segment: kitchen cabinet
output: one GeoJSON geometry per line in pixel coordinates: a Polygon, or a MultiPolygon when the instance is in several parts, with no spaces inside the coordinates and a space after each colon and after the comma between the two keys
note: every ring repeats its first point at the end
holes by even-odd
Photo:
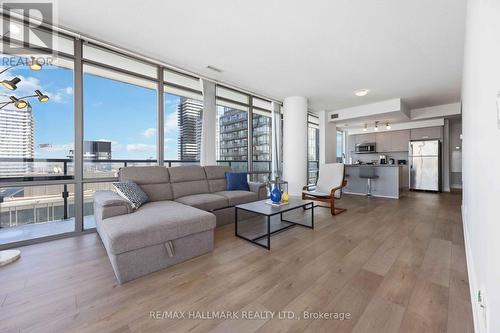
{"type": "Polygon", "coordinates": [[[438,139],[442,140],[443,138],[443,127],[439,126],[435,126],[437,127],[433,127],[421,128],[411,129],[411,140],[434,139],[438,139]]]}
{"type": "Polygon", "coordinates": [[[372,143],[376,142],[376,137],[375,133],[368,133],[366,134],[362,134],[356,135],[356,144],[365,143],[372,143]]]}
{"type": "Polygon", "coordinates": [[[391,136],[391,132],[382,132],[376,134],[376,148],[377,152],[388,152],[392,151],[391,136]]]}
{"type": "Polygon", "coordinates": [[[390,132],[391,136],[391,150],[389,151],[396,152],[401,152],[408,151],[408,149],[410,138],[410,130],[399,130],[401,131],[396,131],[390,132]]]}

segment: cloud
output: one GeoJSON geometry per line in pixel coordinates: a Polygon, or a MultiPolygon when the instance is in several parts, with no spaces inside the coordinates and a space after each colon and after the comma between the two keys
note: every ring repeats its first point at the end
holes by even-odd
{"type": "Polygon", "coordinates": [[[72,95],[73,93],[73,88],[68,86],[68,87],[65,88],[65,91],[67,95],[72,95]]]}
{"type": "Polygon", "coordinates": [[[165,120],[165,132],[172,132],[178,130],[178,114],[177,112],[173,112],[168,114],[165,120]]]}
{"type": "Polygon", "coordinates": [[[126,150],[129,152],[153,152],[156,150],[156,146],[147,144],[136,143],[134,144],[127,144],[126,146],[126,150]]]}
{"type": "Polygon", "coordinates": [[[150,138],[155,136],[156,134],[156,129],[154,128],[148,128],[142,132],[142,135],[146,138],[150,138]]]}

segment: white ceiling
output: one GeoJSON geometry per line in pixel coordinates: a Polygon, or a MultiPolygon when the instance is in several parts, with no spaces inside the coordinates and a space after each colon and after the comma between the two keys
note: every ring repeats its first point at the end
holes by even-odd
{"type": "Polygon", "coordinates": [[[280,0],[154,1],[138,2],[134,0],[65,0],[58,3],[58,23],[71,29],[207,76],[268,96],[281,99],[287,96],[300,95],[308,97],[312,110],[331,110],[400,97],[412,108],[416,108],[460,101],[464,30],[465,0],[322,0],[310,1],[280,0]],[[372,91],[368,96],[360,98],[353,95],[353,90],[366,87],[372,91]],[[222,74],[206,69],[207,64],[222,69],[222,74]]]}

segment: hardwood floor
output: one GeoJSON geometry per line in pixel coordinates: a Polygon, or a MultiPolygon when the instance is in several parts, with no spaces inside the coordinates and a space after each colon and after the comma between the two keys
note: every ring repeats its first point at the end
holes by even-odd
{"type": "Polygon", "coordinates": [[[436,332],[473,332],[473,328],[460,211],[461,198],[459,194],[410,193],[400,200],[346,196],[338,204],[349,211],[332,218],[328,209],[316,208],[316,229],[294,228],[273,236],[271,253],[235,237],[233,225],[216,229],[215,250],[211,253],[122,285],[117,284],[105,251],[96,234],[55,241],[22,248],[22,256],[19,262],[0,268],[0,332],[240,332],[436,332]],[[240,317],[244,313],[262,314],[261,318],[232,320],[151,319],[151,311],[236,311],[240,317]],[[290,311],[297,316],[303,316],[303,312],[333,312],[351,314],[348,320],[279,319],[277,311],[290,311]],[[263,316],[270,311],[276,312],[274,319],[263,316]]]}

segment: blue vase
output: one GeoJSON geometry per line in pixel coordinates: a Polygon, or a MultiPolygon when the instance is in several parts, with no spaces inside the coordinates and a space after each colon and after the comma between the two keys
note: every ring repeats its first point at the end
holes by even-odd
{"type": "Polygon", "coordinates": [[[271,192],[270,194],[271,200],[274,203],[279,203],[281,200],[281,192],[277,185],[274,185],[274,187],[271,192]]]}

